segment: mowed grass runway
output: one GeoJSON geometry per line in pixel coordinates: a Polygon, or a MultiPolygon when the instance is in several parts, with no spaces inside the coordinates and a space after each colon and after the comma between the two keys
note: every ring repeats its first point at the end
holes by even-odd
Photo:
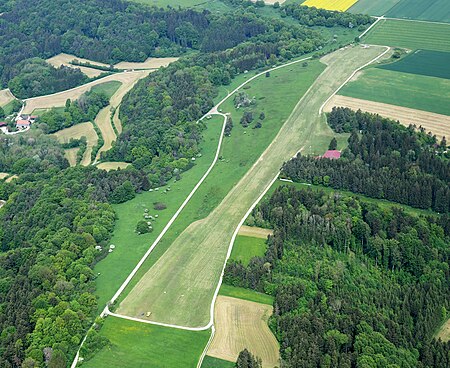
{"type": "Polygon", "coordinates": [[[300,149],[306,151],[325,150],[333,134],[327,125],[324,116],[319,116],[318,111],[325,100],[351,75],[354,70],[382,53],[385,48],[373,47],[368,48],[354,47],[332,53],[323,59],[328,65],[327,69],[319,76],[310,89],[299,102],[276,137],[257,162],[250,168],[246,174],[232,189],[221,203],[204,219],[191,224],[171,245],[169,249],[156,262],[123,301],[118,310],[119,313],[140,317],[144,311],[152,311],[152,320],[162,322],[195,327],[207,325],[210,319],[210,306],[221,272],[232,234],[247,210],[263,191],[278,172],[283,162],[290,158],[300,149]]]}
{"type": "Polygon", "coordinates": [[[372,28],[362,40],[365,43],[382,45],[412,49],[421,49],[450,52],[450,24],[428,23],[399,20],[381,20],[377,25],[372,28]]]}

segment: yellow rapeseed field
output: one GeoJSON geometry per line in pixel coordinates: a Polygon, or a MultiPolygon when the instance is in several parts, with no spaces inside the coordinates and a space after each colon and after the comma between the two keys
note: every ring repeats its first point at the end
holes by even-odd
{"type": "Polygon", "coordinates": [[[345,11],[355,4],[358,0],[308,0],[301,4],[302,5],[330,10],[345,11]]]}

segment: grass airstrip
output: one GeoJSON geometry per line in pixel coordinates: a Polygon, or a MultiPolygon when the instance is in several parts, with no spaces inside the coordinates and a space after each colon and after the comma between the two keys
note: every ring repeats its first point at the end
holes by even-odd
{"type": "MultiPolygon", "coordinates": [[[[375,47],[368,48],[354,47],[331,54],[322,60],[330,65],[318,78],[310,90],[298,104],[269,147],[255,164],[248,160],[243,149],[247,150],[250,154],[258,148],[255,139],[249,140],[251,149],[242,145],[235,148],[227,155],[225,145],[222,162],[214,169],[227,168],[226,177],[211,175],[208,179],[211,184],[202,186],[203,190],[211,186],[215,191],[207,191],[208,197],[214,198],[219,190],[218,183],[225,187],[229,181],[233,185],[233,173],[243,166],[248,165],[246,174],[211,213],[205,219],[192,223],[194,216],[189,216],[185,221],[192,224],[178,236],[161,258],[159,258],[141,280],[136,283],[133,289],[126,297],[118,309],[119,313],[142,317],[142,311],[152,311],[152,320],[191,326],[204,326],[209,319],[209,308],[220,273],[231,236],[240,219],[278,171],[283,161],[293,156],[300,147],[307,152],[323,152],[334,134],[326,124],[324,117],[318,114],[319,109],[327,97],[357,68],[382,53],[383,49],[375,47]],[[236,154],[240,155],[233,166],[223,165],[236,154]]],[[[278,92],[276,96],[283,101],[283,109],[276,113],[286,112],[287,98],[278,92]]],[[[276,89],[265,87],[266,93],[272,93],[276,89]]],[[[225,102],[223,108],[224,112],[228,110],[225,102]]],[[[275,99],[270,106],[276,106],[275,99]]],[[[249,135],[243,134],[237,137],[244,137],[249,135]]],[[[232,137],[237,134],[233,130],[232,137]]],[[[268,117],[274,114],[266,113],[268,117]]]]}

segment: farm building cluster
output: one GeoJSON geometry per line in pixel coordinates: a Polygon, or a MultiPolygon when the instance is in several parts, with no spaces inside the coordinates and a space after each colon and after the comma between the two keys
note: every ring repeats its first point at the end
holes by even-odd
{"type": "Polygon", "coordinates": [[[38,117],[34,115],[20,114],[22,115],[19,115],[15,118],[14,125],[17,130],[18,131],[12,132],[11,133],[9,129],[10,125],[6,122],[4,121],[0,122],[0,130],[5,134],[15,134],[30,129],[31,125],[36,121],[38,117]]]}

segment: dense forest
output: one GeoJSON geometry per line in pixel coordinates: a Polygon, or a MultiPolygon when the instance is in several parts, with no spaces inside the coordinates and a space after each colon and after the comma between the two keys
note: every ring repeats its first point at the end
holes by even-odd
{"type": "Polygon", "coordinates": [[[339,160],[317,159],[300,155],[285,164],[282,170],[283,174],[295,181],[324,185],[367,195],[374,198],[385,199],[424,209],[430,209],[442,213],[450,213],[450,161],[445,139],[439,144],[434,136],[415,130],[413,126],[405,127],[394,121],[372,114],[357,112],[344,108],[335,108],[328,116],[328,124],[337,132],[352,132],[348,141],[349,145],[339,160]]]}
{"type": "Polygon", "coordinates": [[[1,183],[0,190],[2,198],[10,197],[0,212],[1,229],[0,242],[0,367],[29,367],[42,366],[63,367],[73,358],[74,350],[79,344],[97,311],[97,301],[93,293],[95,276],[92,269],[96,261],[106,254],[95,250],[96,245],[106,246],[112,232],[116,214],[108,202],[117,203],[133,197],[135,192],[148,189],[148,180],[144,174],[132,169],[107,173],[94,167],[84,168],[78,167],[63,170],[56,173],[52,170],[44,170],[34,174],[30,173],[11,183],[1,183]]]}
{"type": "Polygon", "coordinates": [[[74,101],[67,100],[63,113],[56,108],[51,109],[43,114],[39,117],[39,128],[43,130],[44,133],[52,133],[79,123],[94,120],[100,110],[109,105],[109,99],[106,94],[93,91],[88,91],[74,101]]]}
{"type": "Polygon", "coordinates": [[[12,74],[16,76],[9,81],[8,87],[17,98],[25,99],[31,97],[50,94],[69,89],[85,83],[89,80],[79,69],[63,66],[56,68],[52,66],[43,60],[38,58],[34,58],[25,60],[19,63],[12,68],[12,74]]]}
{"type": "Polygon", "coordinates": [[[450,238],[449,217],[420,217],[408,214],[396,207],[382,208],[359,199],[334,193],[328,194],[311,188],[298,190],[292,186],[282,186],[256,208],[248,221],[255,225],[274,228],[274,236],[268,239],[268,247],[264,257],[254,257],[246,268],[242,263],[228,262],[223,282],[266,292],[275,296],[273,316],[269,323],[280,343],[284,367],[367,367],[371,368],[394,367],[450,367],[450,345],[433,340],[434,331],[447,319],[450,305],[450,238]]]}

